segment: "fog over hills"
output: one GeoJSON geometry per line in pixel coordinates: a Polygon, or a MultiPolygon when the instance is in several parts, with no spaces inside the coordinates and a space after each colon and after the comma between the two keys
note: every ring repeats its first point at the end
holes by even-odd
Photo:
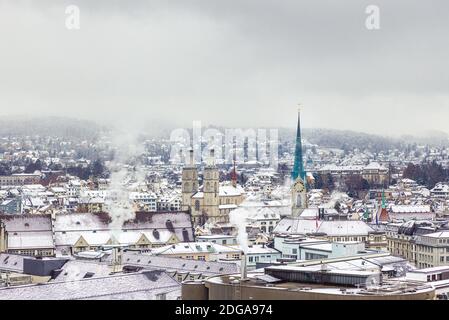
{"type": "MultiPolygon", "coordinates": [[[[341,130],[322,128],[303,128],[303,138],[310,143],[325,147],[353,150],[355,148],[377,152],[385,150],[398,149],[411,145],[449,146],[449,135],[440,131],[429,131],[419,135],[386,136],[347,130],[341,130]]],[[[11,136],[29,136],[33,135],[61,137],[61,138],[94,139],[102,134],[109,135],[119,134],[127,130],[123,127],[101,125],[93,121],[61,117],[17,117],[9,116],[0,119],[0,136],[4,137],[11,136]]],[[[171,130],[177,129],[160,122],[149,122],[137,131],[138,135],[147,138],[156,138],[169,139],[171,130]]],[[[278,128],[280,141],[293,141],[295,136],[296,128],[278,128]]],[[[213,127],[224,133],[227,127],[213,127]]],[[[191,131],[191,127],[186,129],[191,131]]]]}

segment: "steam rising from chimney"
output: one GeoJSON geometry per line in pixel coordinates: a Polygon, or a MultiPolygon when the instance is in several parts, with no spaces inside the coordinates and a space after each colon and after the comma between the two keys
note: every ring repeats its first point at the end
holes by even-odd
{"type": "Polygon", "coordinates": [[[135,218],[135,212],[131,205],[129,198],[129,190],[125,184],[132,179],[138,183],[145,181],[145,173],[142,169],[141,165],[138,160],[144,151],[143,145],[138,143],[138,132],[131,133],[130,131],[117,133],[113,137],[113,144],[116,149],[115,158],[107,165],[111,173],[110,179],[109,192],[110,193],[107,203],[107,209],[111,218],[110,226],[112,236],[118,236],[121,232],[124,222],[135,218]]]}
{"type": "Polygon", "coordinates": [[[240,246],[245,254],[248,252],[248,235],[246,231],[247,217],[247,209],[238,208],[230,212],[230,223],[237,227],[237,241],[240,246]]]}

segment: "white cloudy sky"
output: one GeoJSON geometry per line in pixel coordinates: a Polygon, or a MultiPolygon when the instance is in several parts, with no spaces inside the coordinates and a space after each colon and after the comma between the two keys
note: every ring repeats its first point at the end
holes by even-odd
{"type": "Polygon", "coordinates": [[[0,0],[0,115],[60,115],[99,120],[112,123],[190,125],[194,119],[210,125],[247,126],[295,127],[296,102],[304,103],[304,126],[348,129],[382,133],[405,133],[431,129],[449,131],[447,124],[449,117],[449,36],[449,1],[387,0],[308,1],[292,0],[244,0],[76,1],[41,1],[0,0]],[[68,30],[65,25],[65,7],[75,3],[80,9],[80,30],[68,30]],[[380,30],[370,31],[365,28],[366,6],[376,4],[380,9],[380,30]]]}

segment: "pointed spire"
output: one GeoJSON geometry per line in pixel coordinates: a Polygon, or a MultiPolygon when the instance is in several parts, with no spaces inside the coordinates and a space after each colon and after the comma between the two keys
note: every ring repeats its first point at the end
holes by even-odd
{"type": "Polygon", "coordinates": [[[367,207],[366,206],[364,211],[363,218],[363,219],[368,220],[369,218],[369,212],[367,207]]]}
{"type": "Polygon", "coordinates": [[[293,169],[291,175],[292,180],[295,181],[298,177],[302,179],[304,183],[305,181],[305,174],[303,161],[302,146],[301,132],[300,119],[300,110],[298,107],[298,118],[297,127],[296,140],[295,153],[294,164],[293,169]]]}
{"type": "MultiPolygon", "coordinates": [[[[380,221],[389,221],[389,215],[387,209],[386,203],[385,194],[384,190],[382,190],[382,202],[381,206],[380,215],[379,217],[380,221]]],[[[376,221],[377,224],[377,219],[376,221]]],[[[377,216],[375,217],[377,218],[377,216]]]]}

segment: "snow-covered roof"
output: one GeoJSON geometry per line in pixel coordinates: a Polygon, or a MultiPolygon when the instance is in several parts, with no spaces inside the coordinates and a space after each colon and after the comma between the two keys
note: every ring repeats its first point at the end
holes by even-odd
{"type": "MultiPolygon", "coordinates": [[[[276,249],[261,245],[252,245],[246,249],[246,253],[245,254],[249,255],[268,254],[279,254],[281,253],[277,250],[276,249]]],[[[243,250],[241,246],[233,246],[235,247],[243,250]]]]}
{"type": "Polygon", "coordinates": [[[124,252],[122,255],[122,265],[130,265],[141,266],[145,268],[152,269],[156,268],[166,270],[171,270],[193,272],[198,272],[207,275],[229,274],[238,272],[238,265],[234,262],[218,262],[210,261],[194,260],[164,256],[158,256],[129,252],[124,252]]]}
{"type": "Polygon", "coordinates": [[[220,245],[215,243],[209,242],[182,242],[184,243],[179,243],[158,248],[152,249],[152,254],[169,254],[173,255],[178,254],[203,253],[222,253],[241,252],[241,249],[220,245]]]}
{"type": "Polygon", "coordinates": [[[363,221],[349,220],[330,220],[332,221],[325,220],[323,221],[309,220],[291,217],[285,217],[278,223],[273,232],[280,234],[284,233],[297,234],[324,233],[330,236],[343,236],[366,235],[374,230],[363,221]]]}
{"type": "Polygon", "coordinates": [[[439,238],[449,238],[449,231],[439,231],[441,232],[437,232],[423,235],[424,237],[439,238]]]}
{"type": "Polygon", "coordinates": [[[0,253],[0,270],[5,271],[9,271],[21,273],[23,272],[23,261],[26,256],[13,254],[4,253],[0,253]]]}
{"type": "Polygon", "coordinates": [[[220,185],[219,190],[219,196],[239,196],[245,193],[244,189],[240,186],[238,185],[235,187],[231,185],[220,185]]]}
{"type": "Polygon", "coordinates": [[[427,213],[431,212],[431,210],[430,205],[392,205],[390,209],[392,213],[427,213]]]}
{"type": "Polygon", "coordinates": [[[52,231],[51,216],[49,215],[4,215],[0,217],[0,218],[5,224],[6,229],[9,234],[20,231],[52,231]]]}
{"type": "Polygon", "coordinates": [[[81,260],[69,260],[63,265],[62,270],[56,278],[51,282],[54,282],[80,280],[84,279],[86,276],[91,277],[101,277],[108,276],[112,272],[112,268],[107,264],[103,263],[99,263],[95,261],[81,260]]]}
{"type": "Polygon", "coordinates": [[[20,232],[8,233],[8,249],[24,249],[45,248],[54,248],[53,237],[50,231],[44,232],[41,231],[37,232],[20,232]]]}
{"type": "Polygon", "coordinates": [[[0,288],[0,300],[82,300],[97,299],[114,300],[118,299],[122,300],[152,300],[156,298],[156,294],[172,291],[177,291],[176,295],[180,295],[180,284],[163,271],[154,270],[142,272],[101,277],[95,277],[81,280],[69,281],[59,281],[37,284],[4,288],[0,288]]]}

